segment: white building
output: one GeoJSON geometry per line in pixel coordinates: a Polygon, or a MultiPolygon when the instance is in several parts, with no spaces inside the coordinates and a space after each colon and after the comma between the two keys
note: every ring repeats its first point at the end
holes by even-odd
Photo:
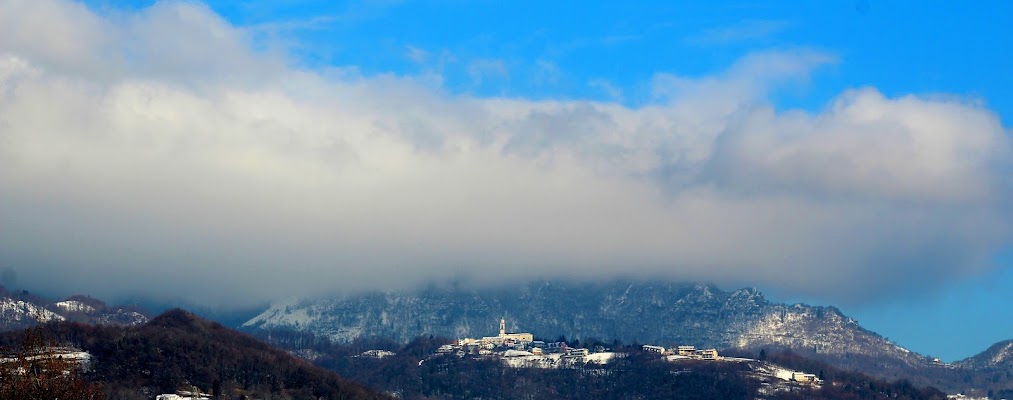
{"type": "Polygon", "coordinates": [[[464,346],[477,342],[485,345],[489,344],[496,346],[507,344],[513,344],[517,343],[526,345],[534,341],[532,333],[507,333],[505,327],[505,319],[501,319],[499,332],[498,336],[484,337],[480,339],[475,339],[467,338],[459,340],[459,345],[464,346]]]}
{"type": "Polygon", "coordinates": [[[677,349],[676,354],[682,356],[693,356],[696,354],[696,350],[695,346],[678,346],[677,349]]]}
{"type": "Polygon", "coordinates": [[[814,383],[818,381],[816,375],[799,372],[793,372],[791,378],[793,381],[801,383],[814,383]]]}
{"type": "Polygon", "coordinates": [[[702,359],[707,360],[716,360],[718,357],[718,351],[712,348],[711,349],[699,350],[696,351],[696,356],[702,359]]]}
{"type": "Polygon", "coordinates": [[[443,345],[438,348],[436,352],[439,354],[446,354],[453,353],[455,350],[453,346],[448,344],[447,345],[443,345]]]}
{"type": "Polygon", "coordinates": [[[665,354],[666,350],[665,348],[661,346],[648,345],[643,345],[642,348],[645,351],[661,354],[665,354]]]}

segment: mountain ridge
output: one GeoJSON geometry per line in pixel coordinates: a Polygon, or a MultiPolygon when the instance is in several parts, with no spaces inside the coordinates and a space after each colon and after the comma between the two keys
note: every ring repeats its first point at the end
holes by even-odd
{"type": "Polygon", "coordinates": [[[100,300],[84,295],[73,295],[58,301],[53,301],[24,290],[18,291],[9,291],[0,285],[0,331],[22,329],[44,323],[64,321],[97,324],[120,325],[140,325],[148,322],[148,317],[138,310],[127,307],[112,307],[100,300]]]}
{"type": "Polygon", "coordinates": [[[996,343],[985,350],[977,354],[954,363],[954,365],[963,368],[988,369],[993,369],[1004,368],[1013,370],[1013,339],[1008,339],[996,343]]]}
{"type": "Polygon", "coordinates": [[[403,342],[420,335],[455,337],[477,337],[493,334],[500,318],[506,318],[508,330],[530,332],[542,338],[553,339],[560,335],[571,338],[589,338],[659,344],[742,349],[779,348],[814,356],[848,368],[920,368],[932,366],[928,358],[906,349],[863,327],[834,307],[769,302],[755,287],[725,291],[712,284],[672,282],[618,280],[609,282],[577,282],[539,281],[497,288],[473,289],[461,286],[431,286],[420,290],[375,292],[326,299],[306,300],[292,299],[274,304],[262,313],[243,324],[241,328],[249,331],[283,329],[309,332],[338,341],[347,341],[364,336],[385,336],[403,342]]]}

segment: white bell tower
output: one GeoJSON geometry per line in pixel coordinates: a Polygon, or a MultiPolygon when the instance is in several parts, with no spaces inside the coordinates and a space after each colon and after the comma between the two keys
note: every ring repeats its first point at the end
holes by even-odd
{"type": "Polygon", "coordinates": [[[501,319],[500,324],[499,336],[505,336],[505,319],[501,319]]]}

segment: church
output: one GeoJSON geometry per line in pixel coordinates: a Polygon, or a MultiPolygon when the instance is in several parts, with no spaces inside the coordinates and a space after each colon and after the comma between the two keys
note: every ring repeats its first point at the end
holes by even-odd
{"type": "Polygon", "coordinates": [[[494,336],[484,337],[480,339],[475,339],[467,338],[460,341],[461,346],[471,343],[476,343],[487,344],[497,346],[512,343],[519,343],[524,344],[533,342],[533,334],[529,333],[507,333],[506,330],[505,319],[500,320],[499,336],[494,336]]]}

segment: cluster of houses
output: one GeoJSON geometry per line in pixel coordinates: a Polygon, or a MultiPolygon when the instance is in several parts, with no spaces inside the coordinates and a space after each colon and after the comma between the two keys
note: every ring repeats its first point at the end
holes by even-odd
{"type": "MultiPolygon", "coordinates": [[[[706,349],[696,349],[695,346],[679,346],[667,349],[661,346],[649,345],[643,345],[642,350],[665,356],[668,361],[690,360],[737,361],[747,361],[752,362],[757,360],[738,358],[728,358],[720,357],[717,350],[712,348],[706,349]]],[[[817,384],[821,383],[820,379],[814,374],[783,369],[779,369],[773,374],[778,378],[784,381],[789,381],[804,384],[817,384]]]]}
{"type": "Polygon", "coordinates": [[[564,342],[546,342],[534,339],[533,334],[524,332],[516,333],[506,332],[506,325],[505,320],[500,320],[499,335],[479,338],[466,338],[457,340],[453,343],[441,346],[435,353],[442,355],[452,354],[459,356],[483,356],[498,357],[506,364],[513,367],[557,368],[564,367],[575,367],[592,363],[604,364],[616,355],[600,347],[593,350],[589,349],[569,346],[564,342]]]}
{"type": "Polygon", "coordinates": [[[642,348],[644,351],[656,353],[660,355],[667,356],[670,360],[685,359],[714,360],[719,360],[720,358],[717,350],[713,348],[707,349],[698,349],[694,346],[678,346],[674,348],[667,349],[661,346],[649,345],[643,345],[642,348]]]}
{"type": "Polygon", "coordinates": [[[437,354],[476,355],[498,355],[506,357],[515,357],[532,355],[536,356],[552,354],[559,354],[574,357],[586,357],[592,352],[585,348],[578,348],[568,347],[565,342],[546,342],[534,339],[533,333],[507,333],[505,327],[505,320],[501,318],[499,334],[495,336],[490,336],[479,338],[462,338],[451,344],[443,345],[437,350],[437,354]]]}
{"type": "MultiPolygon", "coordinates": [[[[506,333],[506,321],[501,319],[498,335],[479,338],[464,338],[440,347],[436,353],[443,354],[482,356],[500,356],[507,364],[519,366],[540,365],[556,366],[563,365],[577,365],[588,362],[605,363],[617,354],[608,352],[603,348],[593,349],[569,347],[565,342],[547,342],[535,340],[533,334],[524,332],[518,333],[506,333]]],[[[685,359],[708,360],[721,360],[718,352],[715,348],[698,349],[694,346],[679,346],[669,349],[661,346],[643,345],[643,350],[664,356],[671,361],[685,359]]]]}
{"type": "MultiPolygon", "coordinates": [[[[623,354],[612,353],[603,348],[590,349],[570,347],[564,342],[547,342],[535,340],[532,333],[506,333],[506,321],[501,319],[498,335],[479,338],[465,338],[442,346],[435,352],[439,355],[476,356],[499,357],[505,364],[514,367],[555,368],[577,367],[591,363],[604,364],[616,357],[622,357],[623,354]]],[[[670,348],[648,344],[642,346],[643,351],[655,353],[669,361],[692,360],[740,362],[755,362],[756,360],[720,356],[718,351],[713,348],[698,349],[694,346],[682,345],[670,348]]],[[[819,384],[820,380],[813,374],[777,368],[773,375],[781,380],[805,384],[819,384]]],[[[381,358],[380,354],[370,356],[381,358]]]]}

